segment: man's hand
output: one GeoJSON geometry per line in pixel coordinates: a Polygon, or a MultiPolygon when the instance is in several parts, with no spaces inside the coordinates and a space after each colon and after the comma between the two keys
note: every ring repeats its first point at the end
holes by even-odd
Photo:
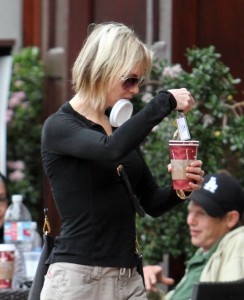
{"type": "Polygon", "coordinates": [[[157,291],[156,283],[162,283],[166,285],[171,285],[175,282],[174,281],[172,278],[164,277],[163,273],[163,269],[161,266],[155,265],[149,265],[143,267],[145,283],[146,290],[149,291],[157,291]]]}

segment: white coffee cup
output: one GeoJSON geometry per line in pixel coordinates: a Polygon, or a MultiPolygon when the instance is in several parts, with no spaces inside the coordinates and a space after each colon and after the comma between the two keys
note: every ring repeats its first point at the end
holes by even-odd
{"type": "Polygon", "coordinates": [[[133,106],[131,102],[129,100],[125,99],[121,99],[116,102],[111,111],[109,119],[110,123],[113,127],[118,127],[121,125],[130,118],[133,112],[133,106]]]}

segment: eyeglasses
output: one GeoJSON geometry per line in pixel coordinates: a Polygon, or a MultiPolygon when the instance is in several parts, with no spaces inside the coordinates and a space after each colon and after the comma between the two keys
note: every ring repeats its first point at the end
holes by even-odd
{"type": "Polygon", "coordinates": [[[129,89],[134,87],[135,85],[142,86],[142,85],[145,81],[145,77],[144,76],[140,77],[128,77],[122,76],[121,78],[123,82],[122,85],[123,88],[125,89],[129,89]]]}
{"type": "Polygon", "coordinates": [[[7,201],[8,199],[7,195],[0,195],[0,201],[7,201]]]}

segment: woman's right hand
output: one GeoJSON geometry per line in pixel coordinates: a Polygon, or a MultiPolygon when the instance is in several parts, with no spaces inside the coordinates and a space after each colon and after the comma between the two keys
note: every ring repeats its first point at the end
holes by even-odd
{"type": "Polygon", "coordinates": [[[185,88],[181,88],[177,89],[172,89],[168,90],[174,97],[176,99],[177,105],[175,110],[177,110],[182,112],[185,114],[191,110],[192,109],[195,102],[193,97],[189,91],[185,88]]]}

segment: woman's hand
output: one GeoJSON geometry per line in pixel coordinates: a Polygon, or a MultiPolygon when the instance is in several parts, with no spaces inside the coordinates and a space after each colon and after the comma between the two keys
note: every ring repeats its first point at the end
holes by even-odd
{"type": "MultiPolygon", "coordinates": [[[[204,178],[203,177],[205,173],[204,172],[202,169],[202,161],[200,160],[194,160],[194,161],[190,163],[190,165],[186,167],[186,176],[189,180],[190,178],[189,187],[190,185],[190,190],[199,190],[204,180],[204,178]]],[[[171,172],[171,164],[169,164],[168,167],[168,171],[171,172]]]]}
{"type": "Polygon", "coordinates": [[[189,185],[191,188],[191,190],[199,190],[204,180],[204,178],[203,177],[205,173],[204,172],[201,168],[202,166],[202,161],[200,160],[196,160],[192,162],[191,163],[186,169],[186,176],[189,180],[190,179],[189,185]]]}
{"type": "Polygon", "coordinates": [[[181,111],[184,113],[186,113],[190,111],[192,109],[195,102],[193,97],[189,91],[185,88],[182,88],[178,89],[172,89],[168,90],[174,97],[176,99],[177,105],[176,110],[181,111]]]}

